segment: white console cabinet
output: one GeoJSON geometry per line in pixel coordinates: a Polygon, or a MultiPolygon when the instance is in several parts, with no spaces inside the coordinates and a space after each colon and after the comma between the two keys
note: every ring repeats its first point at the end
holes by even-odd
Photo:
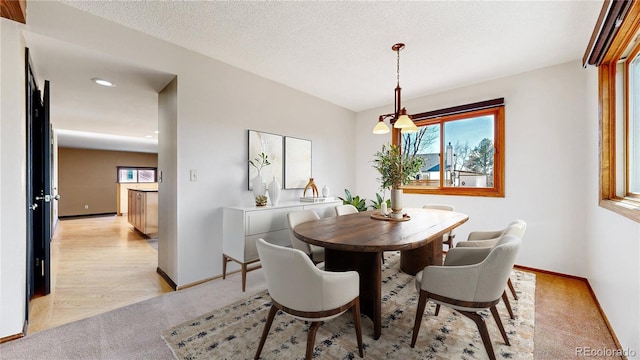
{"type": "Polygon", "coordinates": [[[314,203],[294,201],[290,202],[282,202],[275,206],[271,205],[260,207],[224,207],[223,212],[223,280],[226,276],[227,262],[232,261],[241,264],[242,280],[242,290],[245,291],[246,285],[246,272],[260,268],[260,264],[249,269],[248,265],[259,261],[256,245],[257,238],[262,238],[271,243],[284,246],[291,246],[287,214],[292,211],[312,209],[321,217],[335,216],[334,207],[343,203],[339,200],[334,201],[318,202],[314,203]]]}

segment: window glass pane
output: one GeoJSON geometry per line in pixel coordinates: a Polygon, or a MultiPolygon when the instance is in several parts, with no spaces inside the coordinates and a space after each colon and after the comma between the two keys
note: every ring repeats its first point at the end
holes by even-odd
{"type": "Polygon", "coordinates": [[[631,62],[629,68],[629,109],[628,132],[629,184],[628,191],[635,194],[640,194],[640,53],[631,62]]]}
{"type": "Polygon", "coordinates": [[[156,171],[153,169],[139,169],[138,172],[138,182],[155,182],[155,175],[156,171]]]}
{"type": "Polygon", "coordinates": [[[420,174],[418,174],[416,180],[410,184],[415,185],[431,187],[440,187],[440,124],[434,125],[419,126],[419,131],[415,133],[402,134],[403,154],[407,154],[422,157],[424,161],[424,165],[420,174]]]}
{"type": "Polygon", "coordinates": [[[118,172],[118,182],[137,182],[137,175],[135,170],[131,169],[127,169],[121,168],[118,172]]]}
{"type": "Polygon", "coordinates": [[[444,186],[463,187],[494,187],[494,157],[495,153],[494,138],[494,115],[486,115],[467,119],[444,122],[445,164],[445,177],[444,186]]]}

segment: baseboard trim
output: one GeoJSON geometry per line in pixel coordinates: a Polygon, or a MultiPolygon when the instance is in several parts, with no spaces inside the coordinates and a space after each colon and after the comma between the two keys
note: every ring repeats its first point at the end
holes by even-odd
{"type": "Polygon", "coordinates": [[[156,270],[156,271],[170,286],[174,291],[178,290],[177,288],[177,284],[161,269],[158,266],[156,270]]]}
{"type": "Polygon", "coordinates": [[[61,220],[73,219],[84,218],[100,217],[109,216],[115,216],[117,212],[108,212],[106,213],[86,214],[76,215],[72,215],[58,216],[58,219],[61,220]]]}
{"type": "Polygon", "coordinates": [[[11,341],[16,340],[20,338],[24,337],[24,335],[23,333],[19,333],[19,334],[12,335],[5,337],[0,338],[0,344],[11,341]]]}
{"type": "MultiPolygon", "coordinates": [[[[577,280],[585,283],[597,308],[605,323],[609,332],[610,333],[615,344],[618,349],[623,349],[621,344],[614,331],[607,317],[598,300],[596,295],[591,286],[587,278],[566,274],[545,270],[523,266],[515,265],[514,268],[530,272],[546,274],[577,280]]],[[[622,358],[626,360],[627,359],[623,354],[622,358]]]]}
{"type": "Polygon", "coordinates": [[[25,320],[23,324],[23,328],[21,333],[15,334],[0,338],[0,344],[7,342],[8,342],[19,339],[25,337],[27,330],[28,324],[29,323],[25,320]]]}
{"type": "MultiPolygon", "coordinates": [[[[177,290],[181,290],[192,287],[198,285],[214,280],[222,278],[222,275],[217,275],[219,276],[216,276],[208,278],[195,282],[179,286],[177,290]]],[[[240,270],[235,271],[238,272],[240,272],[240,270]]]]}

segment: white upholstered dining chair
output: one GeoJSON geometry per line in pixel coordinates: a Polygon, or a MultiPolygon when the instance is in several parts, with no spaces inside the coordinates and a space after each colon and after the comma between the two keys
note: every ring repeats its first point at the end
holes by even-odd
{"type": "MultiPolygon", "coordinates": [[[[425,209],[433,209],[451,211],[455,211],[455,207],[451,205],[445,204],[427,204],[422,207],[425,209]]],[[[448,247],[448,249],[450,249],[454,247],[453,242],[455,235],[454,230],[451,230],[451,231],[443,235],[443,246],[445,243],[448,247]]]]}
{"type": "Polygon", "coordinates": [[[344,204],[342,205],[338,205],[334,207],[336,215],[337,216],[345,215],[350,214],[357,213],[359,212],[357,208],[353,205],[349,204],[344,204]]]}
{"type": "MultiPolygon", "coordinates": [[[[522,239],[526,230],[527,226],[526,222],[517,218],[509,224],[506,228],[500,230],[482,231],[474,231],[469,233],[467,241],[459,242],[455,247],[493,247],[503,235],[514,235],[522,239]]],[[[503,295],[503,299],[511,318],[514,319],[514,315],[508,298],[505,292],[503,295]]],[[[510,278],[507,281],[507,285],[515,300],[519,299],[510,278]]]]}
{"type": "Polygon", "coordinates": [[[304,252],[298,250],[271,244],[260,238],[256,243],[259,256],[265,276],[267,287],[272,303],[255,357],[259,359],[275,315],[280,310],[300,320],[311,322],[307,337],[306,352],[305,359],[309,360],[313,354],[316,332],[322,323],[335,318],[352,309],[359,353],[363,358],[363,350],[361,326],[359,294],[359,275],[356,271],[338,272],[329,272],[318,269],[304,252]]]}
{"type": "Polygon", "coordinates": [[[411,347],[415,347],[427,300],[440,305],[447,306],[474,321],[480,333],[486,352],[491,360],[496,359],[490,337],[484,319],[478,312],[484,310],[490,310],[506,344],[510,345],[507,335],[497,311],[496,306],[504,292],[504,285],[511,273],[522,240],[515,235],[504,235],[493,248],[463,249],[467,252],[486,253],[480,262],[474,264],[458,266],[428,266],[416,275],[416,286],[419,292],[419,297],[412,337],[411,347]]]}
{"type": "Polygon", "coordinates": [[[287,215],[290,232],[291,243],[293,248],[300,250],[307,254],[316,265],[324,261],[324,248],[306,243],[297,238],[294,233],[294,229],[297,225],[314,220],[320,219],[319,215],[314,210],[298,210],[287,213],[287,215]]]}

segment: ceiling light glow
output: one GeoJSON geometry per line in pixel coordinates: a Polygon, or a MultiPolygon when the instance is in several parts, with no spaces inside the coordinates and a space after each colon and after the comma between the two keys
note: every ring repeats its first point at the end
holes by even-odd
{"type": "Polygon", "coordinates": [[[102,86],[109,87],[115,87],[115,84],[107,80],[102,79],[98,78],[92,78],[91,80],[98,84],[102,86]]]}

